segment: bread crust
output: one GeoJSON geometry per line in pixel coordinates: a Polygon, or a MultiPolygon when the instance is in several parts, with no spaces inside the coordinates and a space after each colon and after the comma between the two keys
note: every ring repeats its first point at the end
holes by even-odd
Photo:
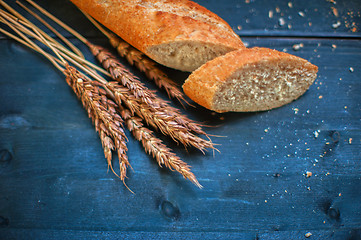
{"type": "MultiPolygon", "coordinates": [[[[194,101],[205,108],[219,112],[236,111],[243,111],[241,112],[268,110],[274,108],[279,107],[290,102],[304,93],[314,81],[318,70],[317,66],[310,63],[306,60],[290,54],[266,48],[260,48],[256,47],[254,48],[244,49],[233,51],[222,56],[216,58],[206,63],[191,74],[182,86],[185,94],[194,101]],[[295,82],[295,87],[299,86],[298,93],[291,97],[293,99],[276,100],[262,103],[261,106],[249,104],[232,109],[232,107],[220,109],[215,106],[215,97],[221,89],[223,84],[238,72],[243,71],[247,66],[251,66],[259,64],[265,64],[272,63],[276,64],[283,61],[288,63],[290,69],[284,71],[291,71],[292,67],[297,68],[302,68],[305,75],[309,76],[305,82],[295,82]]],[[[261,91],[258,96],[263,97],[261,91]]],[[[254,98],[254,102],[258,101],[254,98]]],[[[253,91],[250,89],[246,91],[253,91]]],[[[262,84],[261,81],[258,85],[262,84]]]]}
{"type": "MultiPolygon", "coordinates": [[[[167,62],[162,62],[162,53],[156,53],[149,51],[152,47],[164,44],[184,42],[191,43],[211,44],[214,48],[221,47],[227,49],[227,52],[245,47],[239,37],[225,21],[215,14],[194,2],[186,0],[70,0],[82,10],[87,13],[139,50],[160,63],[167,66],[167,62]]],[[[204,62],[196,64],[191,71],[199,67],[204,62]]],[[[169,66],[183,71],[182,66],[169,66]]],[[[214,49],[209,50],[214,52],[214,49]]]]}

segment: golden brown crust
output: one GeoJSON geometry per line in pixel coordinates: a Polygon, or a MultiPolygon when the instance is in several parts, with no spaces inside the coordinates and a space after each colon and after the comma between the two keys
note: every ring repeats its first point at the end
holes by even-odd
{"type": "MultiPolygon", "coordinates": [[[[243,48],[244,46],[241,40],[227,23],[218,16],[196,3],[186,0],[148,0],[144,1],[128,0],[70,0],[82,10],[87,13],[132,45],[150,57],[154,59],[153,53],[148,51],[150,47],[166,43],[186,41],[198,42],[204,44],[209,43],[216,47],[218,45],[231,50],[243,48]]],[[[162,59],[158,55],[157,59],[162,59]]]]}
{"type": "MultiPolygon", "coordinates": [[[[243,49],[230,52],[225,55],[216,58],[203,65],[192,73],[188,78],[183,85],[183,89],[186,95],[194,101],[205,108],[219,112],[232,111],[251,111],[266,110],[281,106],[291,101],[286,98],[283,100],[277,100],[270,102],[264,102],[261,106],[251,105],[239,107],[235,109],[230,108],[228,109],[218,109],[215,105],[215,97],[225,82],[238,73],[246,69],[245,67],[260,64],[265,64],[264,66],[281,63],[289,63],[289,69],[284,71],[291,71],[296,68],[301,68],[305,76],[310,76],[306,83],[303,83],[297,90],[300,95],[304,93],[312,83],[316,75],[318,68],[305,60],[287,53],[265,48],[252,48],[248,49],[243,49]]],[[[295,95],[294,97],[299,97],[295,95]]]]}

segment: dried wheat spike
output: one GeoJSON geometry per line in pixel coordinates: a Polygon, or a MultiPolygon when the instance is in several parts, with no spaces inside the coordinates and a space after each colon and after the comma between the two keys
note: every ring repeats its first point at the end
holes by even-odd
{"type": "Polygon", "coordinates": [[[198,149],[203,152],[208,148],[215,149],[214,144],[210,140],[206,140],[195,135],[191,132],[185,127],[176,122],[173,117],[168,115],[163,112],[151,111],[154,110],[144,103],[139,101],[135,96],[130,93],[129,89],[121,85],[115,81],[107,83],[106,87],[113,93],[115,100],[119,105],[123,104],[134,113],[135,113],[145,121],[146,123],[159,130],[165,135],[170,136],[175,142],[181,143],[185,146],[192,146],[198,149]]]}
{"type": "Polygon", "coordinates": [[[171,170],[174,170],[180,173],[186,179],[188,179],[200,188],[202,188],[195,176],[190,170],[190,166],[189,166],[183,161],[164,144],[162,142],[159,138],[155,137],[151,130],[143,126],[140,118],[136,117],[127,109],[120,107],[120,113],[122,117],[125,121],[128,128],[136,139],[141,142],[146,152],[156,159],[157,162],[160,167],[165,166],[171,170]]]}
{"type": "Polygon", "coordinates": [[[106,70],[111,74],[114,79],[122,83],[122,84],[130,89],[135,97],[140,99],[144,102],[149,105],[150,110],[148,111],[153,111],[160,115],[162,114],[173,120],[190,131],[200,134],[207,135],[202,129],[200,124],[196,123],[182,114],[181,114],[179,110],[171,106],[165,101],[152,92],[141,83],[137,77],[132,74],[107,50],[102,47],[89,43],[88,44],[89,48],[106,70]]]}
{"type": "Polygon", "coordinates": [[[157,63],[150,59],[144,54],[127,43],[115,35],[111,33],[108,35],[109,39],[112,46],[117,49],[118,53],[123,57],[126,58],[129,63],[136,66],[140,71],[144,72],[149,79],[154,81],[158,87],[165,90],[170,98],[176,98],[179,102],[183,104],[183,102],[188,103],[185,98],[183,93],[178,89],[178,85],[167,76],[157,65],[157,63]]]}
{"type": "Polygon", "coordinates": [[[100,137],[104,152],[108,165],[115,174],[124,182],[126,175],[127,166],[130,166],[126,153],[127,149],[126,143],[127,139],[123,129],[123,120],[116,111],[117,105],[111,100],[106,97],[106,93],[100,82],[92,81],[71,66],[67,65],[64,71],[68,85],[72,88],[74,92],[81,101],[83,106],[87,111],[90,118],[91,118],[100,137]],[[114,170],[111,163],[113,150],[116,150],[118,155],[120,171],[119,176],[114,170]]]}

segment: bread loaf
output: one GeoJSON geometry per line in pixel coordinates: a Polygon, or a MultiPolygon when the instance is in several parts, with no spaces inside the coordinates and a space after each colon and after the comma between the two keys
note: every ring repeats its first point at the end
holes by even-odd
{"type": "Polygon", "coordinates": [[[265,48],[251,48],[234,51],[208,62],[199,68],[190,75],[183,85],[184,92],[194,101],[204,107],[217,112],[238,111],[238,112],[261,111],[276,108],[288,103],[298,98],[306,91],[316,78],[318,67],[301,58],[282,52],[265,48]]]}
{"type": "Polygon", "coordinates": [[[227,23],[218,16],[205,8],[191,1],[185,0],[70,0],[82,10],[90,15],[130,44],[157,62],[168,67],[184,71],[193,71],[208,61],[214,58],[225,54],[233,50],[244,48],[242,41],[227,23]]]}

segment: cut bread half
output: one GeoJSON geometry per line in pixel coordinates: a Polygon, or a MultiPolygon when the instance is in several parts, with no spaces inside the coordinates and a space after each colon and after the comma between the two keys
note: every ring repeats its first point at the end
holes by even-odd
{"type": "Polygon", "coordinates": [[[137,0],[71,0],[74,4],[124,40],[142,52],[155,61],[165,66],[184,71],[193,71],[208,61],[232,51],[245,47],[241,39],[226,22],[217,15],[196,3],[188,0],[145,0],[141,1],[137,0]]]}
{"type": "Polygon", "coordinates": [[[193,72],[188,78],[183,85],[183,90],[187,96],[200,105],[208,109],[218,112],[247,112],[268,110],[282,106],[291,102],[304,94],[317,77],[318,68],[306,60],[286,53],[266,48],[250,48],[233,51],[209,61],[193,72]]]}

